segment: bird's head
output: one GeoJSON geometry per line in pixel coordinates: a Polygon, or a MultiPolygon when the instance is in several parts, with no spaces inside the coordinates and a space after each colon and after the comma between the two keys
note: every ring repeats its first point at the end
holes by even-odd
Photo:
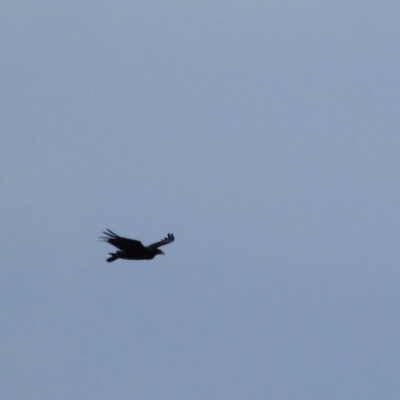
{"type": "Polygon", "coordinates": [[[156,254],[159,255],[165,255],[165,254],[162,250],[158,249],[157,248],[156,254]]]}

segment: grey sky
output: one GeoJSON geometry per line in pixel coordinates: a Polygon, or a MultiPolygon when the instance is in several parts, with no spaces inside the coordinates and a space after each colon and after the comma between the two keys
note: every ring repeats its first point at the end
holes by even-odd
{"type": "Polygon", "coordinates": [[[0,314],[1,319],[0,394],[2,399],[174,399],[283,399],[395,399],[400,391],[399,294],[400,186],[399,83],[400,57],[400,3],[393,1],[224,1],[181,2],[175,1],[17,1],[4,1],[0,7],[0,128],[0,193],[2,237],[1,245],[0,314]],[[176,241],[164,248],[166,255],[147,262],[104,262],[111,247],[96,240],[105,227],[148,244],[173,231],[176,241]]]}

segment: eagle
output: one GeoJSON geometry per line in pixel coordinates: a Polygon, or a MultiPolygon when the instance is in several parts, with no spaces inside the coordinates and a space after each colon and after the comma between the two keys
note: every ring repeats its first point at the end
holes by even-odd
{"type": "Polygon", "coordinates": [[[114,246],[118,249],[115,253],[109,253],[110,257],[105,261],[112,262],[118,259],[135,260],[151,260],[157,255],[161,254],[164,255],[164,252],[158,248],[174,241],[174,235],[170,233],[163,239],[147,246],[144,246],[140,241],[119,236],[107,228],[103,233],[106,237],[100,237],[100,239],[114,246]]]}

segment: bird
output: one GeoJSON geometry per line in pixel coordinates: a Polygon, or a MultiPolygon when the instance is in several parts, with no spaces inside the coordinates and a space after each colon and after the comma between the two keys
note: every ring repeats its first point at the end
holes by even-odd
{"type": "Polygon", "coordinates": [[[114,246],[118,249],[115,253],[109,253],[110,257],[105,261],[112,262],[118,259],[135,260],[151,260],[158,254],[166,255],[159,247],[170,243],[174,241],[174,235],[170,233],[163,239],[147,246],[144,246],[140,241],[119,236],[107,228],[103,233],[105,236],[99,238],[102,240],[114,246]]]}

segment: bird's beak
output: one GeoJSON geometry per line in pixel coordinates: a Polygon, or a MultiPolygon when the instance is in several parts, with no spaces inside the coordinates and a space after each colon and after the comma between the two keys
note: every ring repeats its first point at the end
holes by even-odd
{"type": "Polygon", "coordinates": [[[165,254],[164,252],[160,250],[162,255],[166,255],[165,254]]]}

